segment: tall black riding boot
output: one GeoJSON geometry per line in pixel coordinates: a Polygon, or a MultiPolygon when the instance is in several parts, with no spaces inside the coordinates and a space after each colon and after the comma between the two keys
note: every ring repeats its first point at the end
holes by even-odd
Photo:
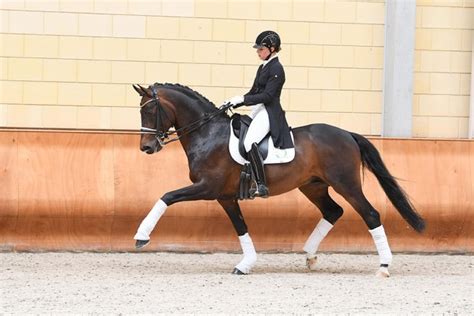
{"type": "Polygon", "coordinates": [[[249,152],[249,159],[251,163],[252,169],[256,179],[257,185],[256,192],[251,192],[251,196],[268,197],[268,189],[266,185],[266,180],[265,176],[263,160],[258,150],[257,144],[253,143],[250,151],[249,152]]]}

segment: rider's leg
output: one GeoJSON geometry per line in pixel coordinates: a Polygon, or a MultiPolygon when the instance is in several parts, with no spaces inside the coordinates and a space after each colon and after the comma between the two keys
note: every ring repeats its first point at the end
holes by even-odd
{"type": "Polygon", "coordinates": [[[249,192],[253,196],[268,197],[268,189],[266,185],[266,178],[265,176],[263,160],[259,152],[257,144],[253,143],[251,149],[249,153],[249,158],[257,184],[255,192],[249,192]]]}
{"type": "Polygon", "coordinates": [[[251,113],[250,111],[249,115],[253,120],[257,114],[263,109],[261,108],[265,109],[265,107],[263,103],[259,103],[261,104],[257,104],[251,107],[251,113]]]}
{"type": "Polygon", "coordinates": [[[262,103],[262,105],[256,105],[255,108],[250,115],[253,119],[251,123],[247,132],[245,142],[244,140],[244,145],[246,152],[250,151],[253,143],[258,143],[267,135],[270,130],[270,124],[267,112],[265,108],[262,103]]]}
{"type": "Polygon", "coordinates": [[[257,143],[261,141],[266,136],[270,130],[270,125],[267,111],[263,105],[253,111],[251,116],[254,115],[253,119],[248,131],[244,144],[246,150],[249,154],[249,159],[251,163],[252,169],[256,178],[257,186],[257,190],[254,194],[254,196],[260,196],[264,197],[268,196],[268,190],[266,183],[263,160],[258,150],[257,143]]]}

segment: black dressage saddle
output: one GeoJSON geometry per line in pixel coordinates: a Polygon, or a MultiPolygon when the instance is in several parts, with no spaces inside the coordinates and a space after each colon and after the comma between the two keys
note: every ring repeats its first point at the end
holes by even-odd
{"type": "MultiPolygon", "coordinates": [[[[251,122],[252,122],[252,118],[247,115],[241,115],[236,113],[232,115],[231,120],[232,129],[234,134],[239,140],[239,144],[238,146],[240,155],[245,159],[248,160],[248,153],[245,151],[244,142],[246,136],[251,122]]],[[[258,144],[258,148],[262,158],[264,161],[268,155],[268,144],[270,136],[269,132],[258,144]]]]}

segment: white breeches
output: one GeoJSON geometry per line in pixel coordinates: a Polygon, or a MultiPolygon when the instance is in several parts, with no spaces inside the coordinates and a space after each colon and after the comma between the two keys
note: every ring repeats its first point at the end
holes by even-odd
{"type": "Polygon", "coordinates": [[[253,105],[253,109],[249,116],[253,119],[249,127],[246,138],[244,141],[244,145],[246,152],[249,152],[253,143],[258,143],[267,135],[270,130],[270,124],[268,114],[264,105],[265,104],[258,104],[254,106],[253,105]]]}

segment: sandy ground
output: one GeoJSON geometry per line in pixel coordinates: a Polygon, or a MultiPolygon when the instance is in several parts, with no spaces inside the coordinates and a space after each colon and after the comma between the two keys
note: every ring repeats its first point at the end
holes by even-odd
{"type": "Polygon", "coordinates": [[[390,279],[379,279],[374,276],[379,262],[376,255],[319,254],[320,271],[311,272],[306,269],[303,254],[259,254],[258,262],[251,275],[243,276],[230,275],[230,271],[240,259],[239,254],[118,253],[112,254],[90,253],[0,253],[0,313],[64,313],[125,314],[162,313],[251,314],[300,313],[308,314],[347,313],[355,314],[386,313],[473,314],[474,289],[473,256],[427,255],[409,255],[395,254],[390,279]]]}

